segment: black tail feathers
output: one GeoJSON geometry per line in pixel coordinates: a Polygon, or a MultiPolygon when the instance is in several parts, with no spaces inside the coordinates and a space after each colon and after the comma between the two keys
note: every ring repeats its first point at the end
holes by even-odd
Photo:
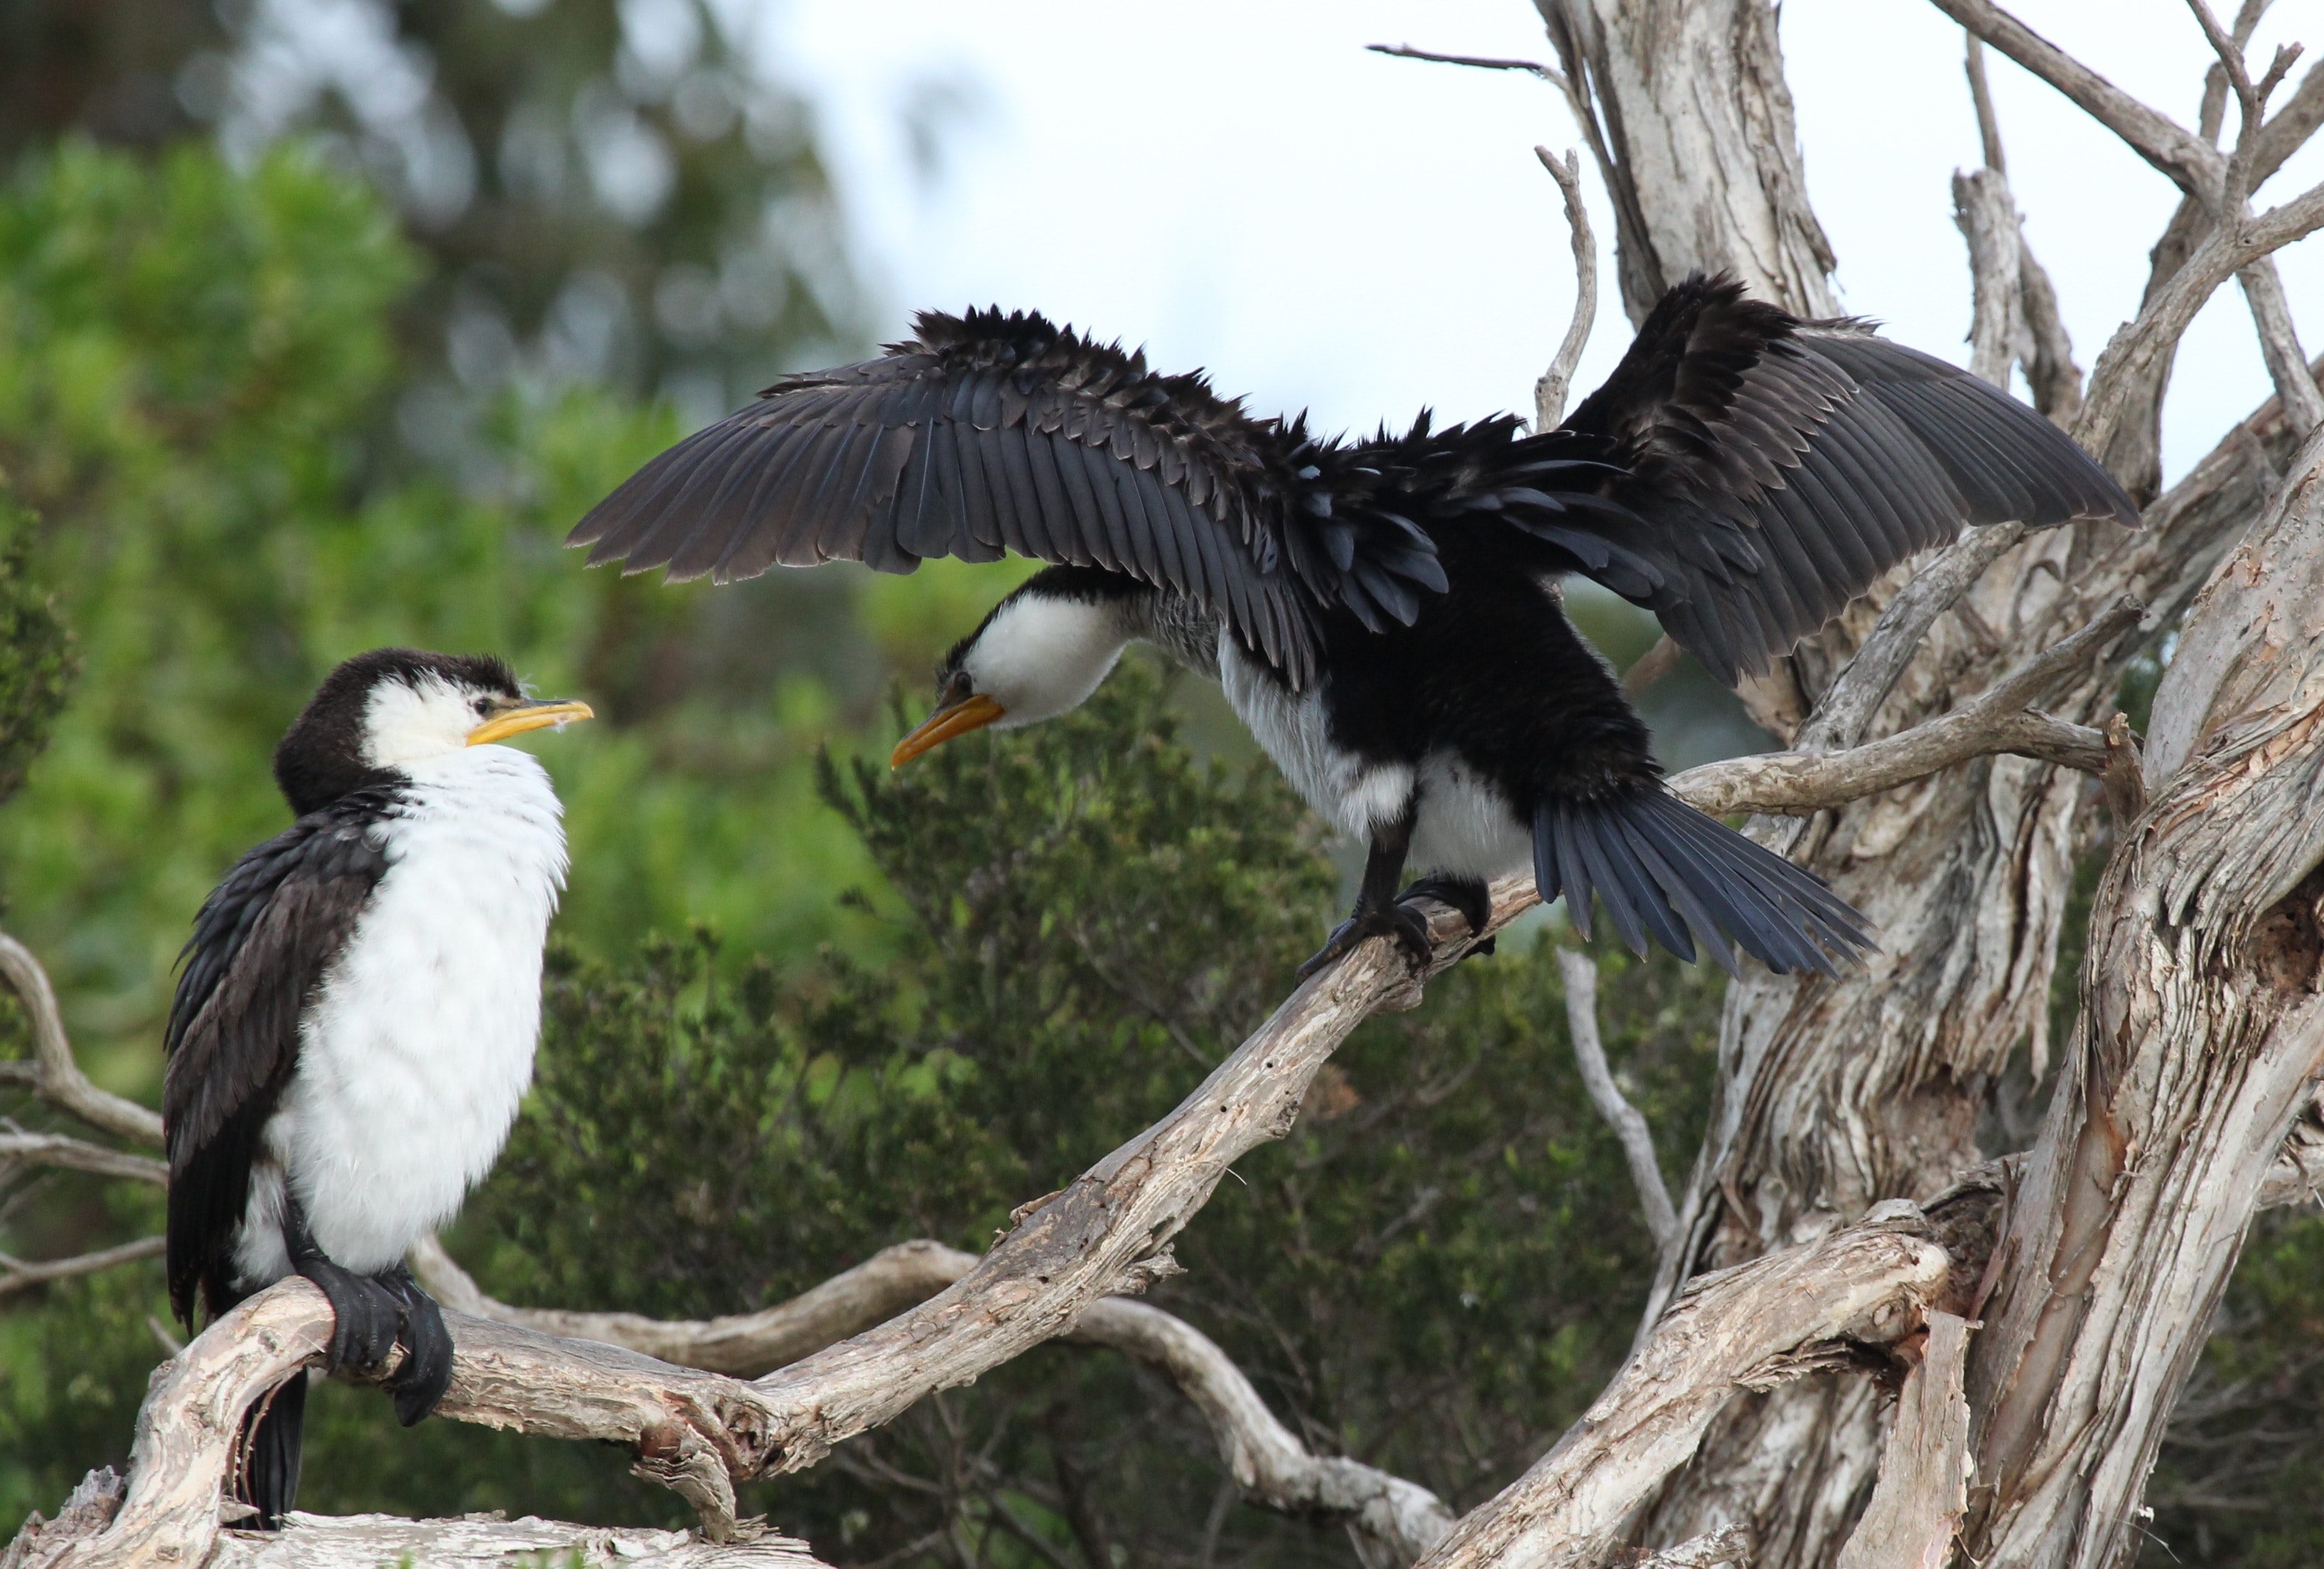
{"type": "Polygon", "coordinates": [[[1803,970],[1835,974],[1834,955],[1849,959],[1875,946],[1864,918],[1823,881],[1655,787],[1591,801],[1551,798],[1536,808],[1533,834],[1536,881],[1545,903],[1563,894],[1573,927],[1588,939],[1593,895],[1602,901],[1618,933],[1633,951],[1644,955],[1647,934],[1689,963],[1697,959],[1696,940],[1731,974],[1738,973],[1734,944],[1783,974],[1803,970]]]}
{"type": "Polygon", "coordinates": [[[278,1529],[294,1504],[300,1475],[304,1411],[309,1375],[303,1370],[250,1409],[242,1444],[243,1464],[235,1494],[260,1511],[256,1524],[268,1530],[278,1529]]]}

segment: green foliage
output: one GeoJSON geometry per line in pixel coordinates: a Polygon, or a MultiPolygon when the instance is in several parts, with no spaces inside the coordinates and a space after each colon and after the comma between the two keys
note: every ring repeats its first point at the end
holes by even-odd
{"type": "Polygon", "coordinates": [[[152,1092],[171,963],[199,900],[235,855],[287,822],[267,767],[272,744],[331,663],[390,641],[503,653],[543,689],[603,697],[606,720],[540,744],[567,805],[576,867],[562,929],[597,952],[629,952],[640,930],[709,918],[753,947],[798,952],[827,931],[831,889],[863,872],[851,841],[816,823],[813,746],[871,711],[868,693],[837,694],[819,672],[851,659],[876,681],[879,649],[846,627],[851,585],[834,582],[814,602],[840,624],[821,663],[738,664],[729,654],[796,639],[797,579],[708,594],[583,572],[558,541],[587,505],[677,433],[669,414],[592,391],[501,398],[483,434],[498,466],[481,485],[413,467],[374,438],[392,416],[398,365],[391,321],[421,269],[376,197],[300,150],[277,151],[245,177],[190,148],[149,163],[70,145],[23,168],[0,194],[0,466],[44,521],[31,558],[73,620],[85,668],[76,700],[0,827],[0,857],[22,936],[49,958],[77,1039],[115,1088],[152,1092]]]}
{"type": "Polygon", "coordinates": [[[2309,1210],[2267,1212],[2257,1217],[2209,1342],[2169,1432],[2147,1496],[2156,1513],[2140,1564],[2298,1569],[2317,1563],[2324,1535],[2324,1500],[2315,1484],[2324,1457],[2324,1215],[2309,1210]]]}
{"type": "Polygon", "coordinates": [[[0,490],[0,804],[17,791],[32,758],[44,749],[55,717],[62,706],[77,665],[69,635],[55,608],[52,596],[30,575],[31,519],[0,490]]]}

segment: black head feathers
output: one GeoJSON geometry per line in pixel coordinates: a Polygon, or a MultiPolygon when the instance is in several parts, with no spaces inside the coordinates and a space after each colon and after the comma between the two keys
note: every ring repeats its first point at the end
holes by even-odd
{"type": "Polygon", "coordinates": [[[381,782],[385,773],[364,759],[365,719],[373,692],[387,679],[413,684],[430,675],[453,687],[514,700],[522,697],[516,676],[505,662],[493,656],[455,656],[401,648],[374,650],[346,660],[330,672],[277,747],[272,762],[278,784],[295,814],[303,817],[357,789],[381,782]]]}

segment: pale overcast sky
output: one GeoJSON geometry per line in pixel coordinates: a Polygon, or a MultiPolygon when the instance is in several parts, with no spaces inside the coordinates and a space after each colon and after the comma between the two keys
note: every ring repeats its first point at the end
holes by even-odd
{"type": "MultiPolygon", "coordinates": [[[[1571,263],[1552,186],[1529,149],[1579,141],[1563,100],[1537,79],[1381,58],[1362,46],[1399,41],[1450,52],[1546,59],[1548,48],[1527,0],[1181,0],[1166,6],[1047,0],[962,5],[957,0],[800,0],[762,14],[771,62],[816,104],[884,337],[899,334],[916,307],[1028,306],[1148,347],[1163,369],[1204,365],[1262,411],[1306,406],[1333,429],[1403,421],[1425,402],[1454,418],[1524,407],[1571,309],[1571,263]],[[916,150],[914,122],[936,127],[916,150]]],[[[1843,303],[1923,348],[1961,359],[1969,295],[1963,245],[1950,221],[1950,173],[1980,160],[1956,30],[1923,0],[1788,0],[1782,29],[1813,200],[1837,250],[1843,303]]],[[[2042,84],[1996,56],[1991,62],[2014,186],[2086,367],[2138,299],[2148,249],[2176,200],[2167,181],[2042,84]]],[[[2018,14],[2115,80],[2190,126],[2209,52],[2181,0],[2018,0],[2018,14]]],[[[2175,476],[2268,391],[2238,291],[2218,297],[2183,348],[2165,426],[2166,466],[2175,476]]],[[[2324,345],[2324,244],[2312,240],[2282,260],[2310,353],[2324,345]]],[[[1581,391],[1609,367],[1628,335],[1610,275],[1611,223],[1590,171],[1607,281],[1581,391]]],[[[2260,42],[2301,37],[2324,51],[2324,0],[2281,0],[2260,42]]],[[[2265,203],[2324,177],[2324,152],[2311,147],[2261,194],[2265,203]]]]}

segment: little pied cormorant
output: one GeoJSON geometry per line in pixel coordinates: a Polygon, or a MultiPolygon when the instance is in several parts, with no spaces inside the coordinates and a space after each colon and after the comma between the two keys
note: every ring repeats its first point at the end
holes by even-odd
{"type": "Polygon", "coordinates": [[[1351,441],[1311,436],[1304,420],[1257,420],[1194,375],[1161,376],[1130,355],[1023,313],[924,314],[882,359],[784,379],[750,406],[662,453],[592,511],[570,536],[599,561],[722,582],[839,558],[900,573],[932,555],[990,561],[1010,550],[1055,563],[1008,596],[943,664],[936,710],[895,750],[897,763],[976,727],[1030,725],[1082,703],[1135,637],[1218,677],[1239,715],[1319,814],[1370,845],[1356,910],[1303,974],[1370,936],[1393,936],[1425,956],[1426,923],[1397,893],[1407,859],[1433,873],[1416,887],[1484,921],[1485,878],[1527,864],[1587,937],[1593,893],[1634,950],[1650,935],[1690,960],[1698,942],[1731,972],[1736,944],[1779,972],[1817,969],[1871,946],[1862,918],[1813,877],[1671,796],[1618,680],[1563,615],[1558,579],[1577,571],[1653,612],[1674,639],[1729,685],[1821,626],[1894,564],[1976,523],[2139,519],[2122,490],[2058,429],[1997,388],[1851,320],[1803,321],[1752,299],[1734,281],[1695,276],[1659,300],[1611,377],[1556,430],[1527,436],[1513,417],[1351,441]]]}
{"type": "MultiPolygon", "coordinates": [[[[241,858],[198,911],[169,1020],[163,1111],[169,1161],[166,1267],[174,1309],[191,1326],[197,1290],[212,1316],[289,1274],[305,1275],[324,1291],[337,1316],[327,1367],[376,1368],[399,1343],[408,1355],[388,1382],[407,1426],[432,1410],[450,1380],[453,1350],[438,1309],[401,1265],[408,1247],[449,1217],[497,1157],[530,1079],[539,1025],[542,947],[567,870],[560,804],[537,760],[496,743],[526,731],[592,716],[584,703],[528,699],[501,660],[386,649],[355,657],[333,671],[278,746],[273,770],[297,821],[241,858]]],[[[303,1371],[257,1408],[244,1437],[236,1492],[275,1527],[296,1497],[306,1382],[303,1371]]]]}

